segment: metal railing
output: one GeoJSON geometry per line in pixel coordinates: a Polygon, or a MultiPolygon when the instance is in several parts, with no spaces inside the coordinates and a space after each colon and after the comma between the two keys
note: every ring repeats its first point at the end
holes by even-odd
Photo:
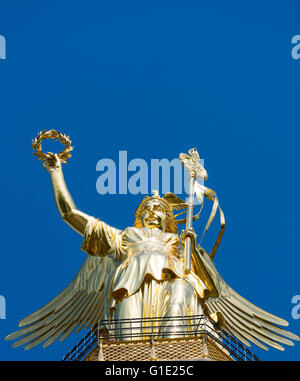
{"type": "Polygon", "coordinates": [[[63,361],[81,361],[97,346],[101,343],[110,343],[138,341],[151,341],[160,339],[191,338],[204,337],[205,341],[209,338],[214,341],[217,345],[231,356],[234,360],[243,361],[259,361],[259,358],[254,354],[242,343],[236,338],[225,330],[220,328],[215,325],[204,315],[196,315],[192,316],[181,316],[165,318],[159,318],[155,317],[151,318],[112,320],[101,320],[63,359],[63,361]]]}

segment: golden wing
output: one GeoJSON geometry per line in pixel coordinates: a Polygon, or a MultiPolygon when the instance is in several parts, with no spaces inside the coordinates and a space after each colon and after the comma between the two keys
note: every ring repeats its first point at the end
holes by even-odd
{"type": "Polygon", "coordinates": [[[188,205],[187,204],[186,202],[171,192],[167,192],[163,197],[163,199],[167,201],[173,209],[178,210],[186,209],[188,205]]]}
{"type": "Polygon", "coordinates": [[[65,289],[46,305],[29,316],[19,322],[19,326],[24,328],[9,335],[4,339],[11,340],[22,337],[12,345],[16,347],[26,344],[25,350],[30,349],[43,342],[44,348],[50,345],[58,338],[62,341],[66,339],[76,328],[76,334],[83,328],[92,328],[103,316],[106,306],[105,290],[108,290],[110,282],[117,268],[120,263],[110,256],[102,257],[95,257],[88,255],[77,274],[69,285],[65,289]]]}
{"type": "Polygon", "coordinates": [[[264,350],[268,350],[268,346],[272,347],[279,350],[284,350],[284,348],[280,343],[290,346],[295,344],[290,340],[300,341],[300,337],[277,326],[286,326],[290,325],[287,321],[269,313],[249,302],[236,292],[225,282],[216,269],[208,254],[202,248],[198,252],[197,256],[201,255],[200,261],[194,260],[194,269],[200,276],[205,273],[206,278],[215,283],[215,293],[214,297],[209,297],[205,304],[210,315],[220,313],[225,321],[225,330],[232,334],[249,348],[251,345],[249,341],[253,343],[264,350]]]}

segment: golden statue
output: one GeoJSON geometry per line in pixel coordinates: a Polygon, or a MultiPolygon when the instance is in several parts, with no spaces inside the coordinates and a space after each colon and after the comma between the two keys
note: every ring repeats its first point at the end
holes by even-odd
{"type": "MultiPolygon", "coordinates": [[[[188,203],[171,193],[167,193],[163,198],[156,192],[151,196],[146,196],[136,210],[134,225],[122,231],[77,209],[67,188],[63,175],[61,162],[70,157],[71,145],[67,137],[53,130],[49,132],[43,131],[33,143],[36,154],[42,160],[51,177],[55,201],[62,219],[83,237],[82,250],[88,254],[77,274],[69,285],[57,296],[42,308],[20,321],[19,325],[22,329],[7,336],[7,340],[19,338],[12,346],[26,345],[25,350],[42,343],[45,348],[59,338],[63,342],[75,329],[77,334],[82,328],[93,328],[100,319],[110,319],[114,320],[153,317],[159,318],[198,315],[205,314],[213,322],[225,329],[246,345],[251,342],[264,349],[270,346],[279,350],[285,349],[279,344],[294,345],[293,340],[299,340],[298,336],[279,327],[289,325],[286,321],[257,307],[240,296],[222,279],[213,262],[213,258],[220,243],[225,228],[225,219],[214,192],[200,184],[197,179],[205,180],[207,176],[205,169],[200,165],[197,150],[191,149],[188,155],[181,154],[180,159],[188,172],[190,181],[190,197],[188,203]],[[221,231],[210,255],[198,243],[191,223],[200,216],[193,214],[193,202],[195,192],[200,201],[203,195],[213,202],[212,212],[205,229],[207,231],[219,207],[221,224],[221,231]],[[42,153],[40,145],[42,138],[58,138],[67,146],[62,154],[42,153]],[[184,220],[177,220],[173,210],[186,210],[188,214],[184,220]],[[179,237],[177,224],[186,222],[186,228],[179,237]]],[[[174,326],[167,325],[165,332],[170,336],[176,331],[176,321],[174,326]]]]}

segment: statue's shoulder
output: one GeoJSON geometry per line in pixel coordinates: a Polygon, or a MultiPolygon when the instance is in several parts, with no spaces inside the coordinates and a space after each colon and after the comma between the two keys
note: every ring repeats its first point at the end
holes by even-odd
{"type": "Polygon", "coordinates": [[[144,230],[142,228],[138,228],[133,226],[128,226],[130,227],[126,227],[123,231],[123,235],[124,234],[132,232],[139,233],[144,230]]]}
{"type": "Polygon", "coordinates": [[[125,228],[122,234],[122,236],[123,240],[128,241],[135,241],[143,239],[144,236],[145,238],[145,232],[143,228],[139,228],[132,226],[128,226],[130,227],[125,228]]]}

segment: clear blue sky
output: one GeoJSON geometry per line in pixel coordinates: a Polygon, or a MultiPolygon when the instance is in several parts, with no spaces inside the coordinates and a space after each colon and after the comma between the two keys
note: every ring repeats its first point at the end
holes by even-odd
{"type": "MultiPolygon", "coordinates": [[[[0,2],[0,34],[6,38],[8,59],[0,61],[1,209],[1,245],[0,294],[6,298],[6,320],[0,320],[0,360],[59,360],[80,340],[85,332],[45,349],[38,347],[30,351],[11,347],[11,342],[3,341],[6,335],[16,330],[18,321],[42,306],[59,293],[71,281],[86,256],[80,251],[81,237],[61,221],[52,197],[49,177],[32,153],[30,141],[40,130],[56,128],[70,135],[75,148],[69,165],[63,167],[65,176],[77,207],[121,229],[133,224],[133,213],[143,195],[99,195],[96,191],[96,162],[102,158],[117,160],[119,150],[127,150],[129,159],[142,158],[148,162],[153,158],[173,158],[195,145],[204,159],[209,178],[206,185],[216,191],[225,214],[227,225],[223,241],[215,260],[216,266],[227,282],[240,294],[262,308],[289,321],[291,332],[300,333],[300,321],[292,318],[292,296],[300,294],[299,269],[300,262],[299,225],[300,202],[299,157],[300,122],[299,109],[300,62],[291,57],[292,37],[300,33],[300,6],[298,1],[217,1],[211,2],[187,1],[16,1],[0,2]]],[[[266,353],[253,347],[253,351],[264,360],[300,360],[300,342],[280,353],[273,349],[266,353]]],[[[213,229],[202,244],[209,250],[217,229],[213,229]]],[[[201,221],[195,226],[201,230],[201,221]]]]}

